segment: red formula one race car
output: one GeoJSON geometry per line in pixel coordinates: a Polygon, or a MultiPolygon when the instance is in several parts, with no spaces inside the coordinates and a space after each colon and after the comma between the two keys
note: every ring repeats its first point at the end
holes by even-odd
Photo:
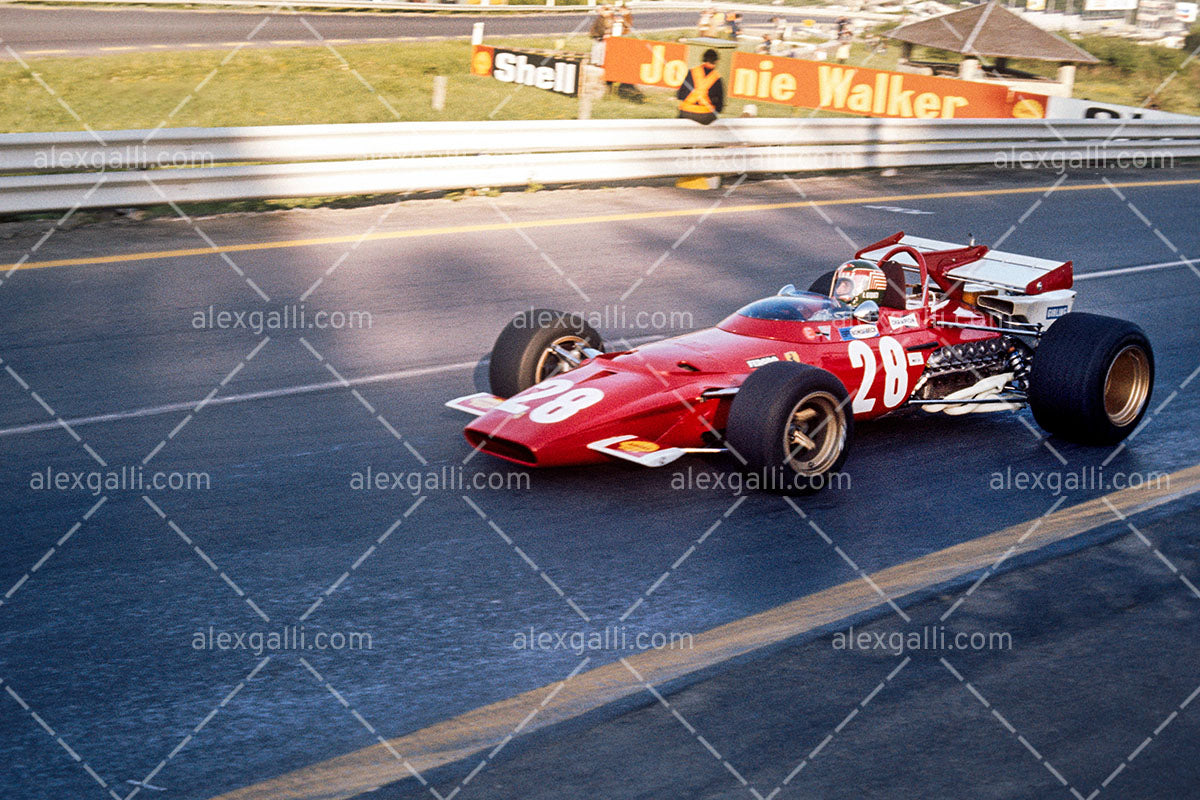
{"type": "Polygon", "coordinates": [[[946,414],[1016,410],[1028,405],[1039,425],[1052,434],[1084,444],[1115,444],[1133,431],[1146,410],[1153,386],[1154,364],[1150,343],[1137,325],[1118,319],[1073,311],[1072,264],[917,238],[899,233],[865,248],[803,292],[788,284],[775,295],[750,303],[714,327],[620,352],[604,352],[600,336],[577,315],[535,309],[516,316],[496,339],[489,370],[491,392],[457,398],[446,405],[478,416],[464,429],[468,443],[488,453],[527,466],[545,467],[600,462],[615,458],[657,468],[688,453],[729,451],[745,469],[763,475],[763,486],[802,491],[820,487],[845,461],[856,421],[915,406],[946,414]]]}

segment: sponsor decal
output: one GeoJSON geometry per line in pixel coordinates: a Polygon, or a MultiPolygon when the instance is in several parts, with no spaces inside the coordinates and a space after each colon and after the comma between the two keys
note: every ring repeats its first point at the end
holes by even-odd
{"type": "Polygon", "coordinates": [[[915,313],[909,313],[904,315],[889,318],[890,326],[893,331],[919,328],[919,324],[915,313]]]}
{"type": "Polygon", "coordinates": [[[780,360],[778,356],[772,355],[768,355],[747,360],[747,365],[752,368],[757,368],[766,364],[776,362],[780,360]]]}
{"type": "Polygon", "coordinates": [[[503,402],[502,398],[491,396],[475,396],[465,401],[464,405],[483,411],[488,411],[498,406],[503,402]]]}
{"type": "Polygon", "coordinates": [[[445,406],[461,411],[480,416],[499,406],[504,402],[502,398],[484,392],[453,399],[447,402],[445,406]]]}
{"type": "Polygon", "coordinates": [[[802,334],[804,338],[810,341],[819,341],[822,337],[822,335],[817,328],[806,326],[802,328],[802,334]]]}
{"type": "Polygon", "coordinates": [[[576,96],[578,91],[581,57],[570,57],[553,54],[514,50],[478,45],[473,47],[470,71],[472,75],[493,78],[501,82],[519,84],[568,96],[576,96]]]}
{"type": "Polygon", "coordinates": [[[1067,305],[1061,305],[1059,306],[1052,306],[1047,308],[1047,319],[1057,319],[1067,313],[1067,305]]]}
{"type": "Polygon", "coordinates": [[[872,324],[862,324],[844,328],[839,328],[838,330],[840,337],[843,341],[857,340],[874,338],[879,335],[877,326],[872,324]]]}
{"type": "Polygon", "coordinates": [[[622,451],[632,453],[646,453],[656,451],[660,449],[658,445],[649,441],[634,439],[618,442],[615,447],[622,451]]]}
{"type": "Polygon", "coordinates": [[[800,355],[795,351],[787,351],[784,355],[784,360],[799,363],[803,362],[800,355]]]}
{"type": "Polygon", "coordinates": [[[907,363],[911,366],[918,366],[924,364],[924,358],[923,353],[919,351],[907,353],[907,363]]]}

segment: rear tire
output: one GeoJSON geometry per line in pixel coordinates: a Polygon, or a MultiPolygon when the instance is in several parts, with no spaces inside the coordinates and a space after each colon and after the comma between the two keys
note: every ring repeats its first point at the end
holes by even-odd
{"type": "Polygon", "coordinates": [[[603,346],[601,337],[581,316],[547,309],[532,309],[514,317],[499,335],[492,350],[489,367],[489,385],[492,393],[503,398],[510,397],[546,379],[569,369],[570,365],[554,354],[550,349],[554,344],[571,351],[583,345],[600,351],[603,346]]]}
{"type": "Polygon", "coordinates": [[[1029,388],[1029,405],[1038,424],[1048,432],[1077,443],[1089,445],[1110,445],[1119,442],[1135,430],[1146,411],[1153,388],[1154,362],[1151,346],[1141,327],[1125,320],[1085,313],[1068,313],[1053,323],[1039,343],[1034,353],[1029,388]]]}
{"type": "Polygon", "coordinates": [[[831,296],[833,280],[837,270],[832,270],[816,278],[807,291],[826,296],[831,296]]]}
{"type": "Polygon", "coordinates": [[[838,472],[846,459],[853,432],[853,420],[847,391],[839,379],[831,373],[810,365],[781,361],[765,365],[749,375],[732,401],[726,431],[727,444],[746,462],[743,469],[762,483],[760,488],[783,493],[803,493],[816,491],[828,485],[830,474],[838,472]]]}

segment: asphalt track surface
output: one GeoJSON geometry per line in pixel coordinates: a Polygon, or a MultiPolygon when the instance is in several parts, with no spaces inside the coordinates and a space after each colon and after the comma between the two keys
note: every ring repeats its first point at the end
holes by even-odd
{"type": "MultiPolygon", "coordinates": [[[[506,759],[490,764],[462,788],[463,797],[514,797],[547,800],[568,796],[640,798],[943,798],[1190,798],[1200,780],[1200,763],[1194,757],[1200,718],[1195,712],[1200,693],[1191,643],[1200,633],[1200,603],[1178,576],[1197,573],[1200,511],[1194,507],[1108,543],[1014,572],[990,577],[946,623],[945,614],[959,593],[947,593],[907,608],[911,623],[891,613],[729,668],[680,691],[642,689],[640,706],[599,724],[570,726],[516,745],[506,759]],[[1010,634],[991,649],[940,648],[967,631],[1010,634]],[[902,633],[921,635],[911,650],[900,647],[902,633]],[[1157,543],[1152,551],[1138,538],[1157,543]],[[1181,571],[1176,575],[1158,555],[1181,571]]],[[[428,800],[429,790],[410,780],[360,797],[364,800],[428,800]]],[[[445,795],[469,775],[473,760],[437,787],[445,795]]]]}
{"type": "MultiPolygon", "coordinates": [[[[857,579],[860,573],[779,497],[677,487],[689,470],[729,474],[725,457],[699,458],[653,472],[620,465],[533,473],[521,487],[355,490],[355,472],[422,473],[465,465],[463,475],[510,476],[523,471],[471,454],[443,400],[481,388],[480,359],[510,315],[534,305],[610,315],[608,341],[672,333],[635,325],[638,312],[685,313],[690,327],[710,326],[741,305],[791,282],[804,286],[860,245],[900,229],[934,238],[1002,243],[1006,250],[1076,261],[1080,310],[1126,317],[1143,325],[1155,346],[1158,374],[1149,423],[1118,453],[1039,438],[1027,413],[955,418],[906,413],[859,427],[847,470],[852,485],[798,503],[861,572],[874,573],[1095,498],[1116,487],[997,489],[995,473],[1076,474],[1106,462],[1105,473],[1173,472],[1200,464],[1196,385],[1200,277],[1187,264],[1127,272],[1126,267],[1177,261],[1200,250],[1195,214],[1200,169],[1053,173],[956,171],[751,182],[710,194],[662,187],[554,191],[381,206],[75,228],[27,227],[0,241],[0,265],[26,260],[0,283],[0,500],[6,544],[0,570],[1,785],[9,797],[50,798],[104,796],[91,770],[123,797],[148,775],[172,797],[204,799],[330,759],[562,680],[581,664],[570,649],[520,650],[513,645],[524,631],[580,633],[623,622],[629,632],[702,632],[857,579]],[[197,330],[196,311],[274,309],[311,290],[307,310],[368,311],[370,330],[197,330]],[[33,490],[33,473],[118,469],[148,461],[150,470],[208,473],[209,490],[104,492],[33,490]],[[197,650],[196,632],[277,630],[302,618],[308,633],[369,632],[372,649],[265,653],[197,650]]],[[[615,662],[623,651],[592,652],[587,670],[615,662]]],[[[909,756],[937,762],[909,739],[909,756]]]]}
{"type": "MultiPolygon", "coordinates": [[[[532,36],[586,32],[591,22],[591,14],[566,12],[517,14],[509,12],[491,14],[355,13],[308,13],[256,11],[213,11],[113,8],[46,7],[5,5],[0,6],[0,41],[25,57],[68,55],[90,55],[136,51],[231,47],[246,43],[267,46],[323,46],[322,40],[335,45],[426,38],[470,37],[474,23],[484,21],[486,36],[532,36]]],[[[684,28],[696,24],[696,12],[638,12],[634,27],[644,29],[684,28]]],[[[831,22],[832,15],[793,10],[744,15],[747,22],[764,21],[778,13],[796,20],[809,18],[831,22]]],[[[13,57],[6,50],[0,50],[4,58],[13,57]]]]}

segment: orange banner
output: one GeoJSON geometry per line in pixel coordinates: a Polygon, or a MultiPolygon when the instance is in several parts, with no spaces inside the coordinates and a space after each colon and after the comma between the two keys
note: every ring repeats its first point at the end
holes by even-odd
{"type": "MultiPolygon", "coordinates": [[[[726,82],[726,93],[728,97],[876,117],[938,119],[965,118],[1045,118],[1048,98],[1044,95],[1014,91],[1003,85],[888,71],[816,61],[738,52],[733,54],[731,79],[726,82]]],[[[605,81],[677,88],[688,72],[688,46],[674,42],[660,42],[612,36],[606,40],[605,81]]]]}
{"type": "Polygon", "coordinates": [[[687,62],[688,49],[686,45],[674,42],[661,42],[622,37],[610,37],[606,39],[604,68],[606,81],[611,82],[678,88],[686,76],[690,66],[687,62]]]}
{"type": "Polygon", "coordinates": [[[1047,96],[1014,91],[1002,85],[888,71],[799,59],[740,53],[734,53],[731,85],[727,90],[731,97],[876,117],[938,119],[965,118],[1041,118],[1045,116],[1047,96]]]}

